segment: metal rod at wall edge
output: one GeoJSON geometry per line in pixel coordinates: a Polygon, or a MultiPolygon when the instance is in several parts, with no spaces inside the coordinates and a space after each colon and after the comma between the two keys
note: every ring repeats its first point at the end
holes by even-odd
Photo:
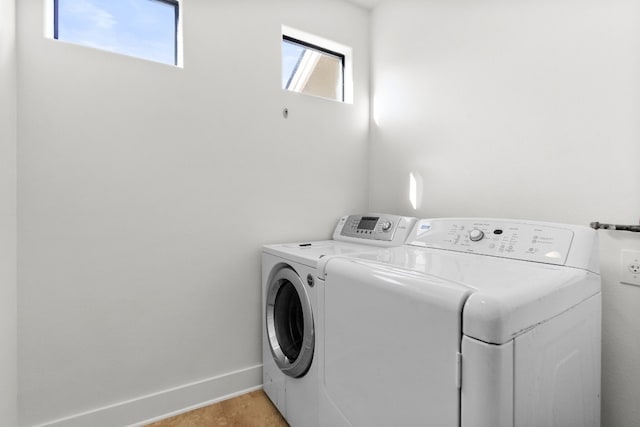
{"type": "Polygon", "coordinates": [[[613,224],[601,223],[596,221],[590,223],[590,227],[597,230],[600,229],[610,230],[623,231],[636,232],[640,232],[640,225],[623,225],[613,224]]]}

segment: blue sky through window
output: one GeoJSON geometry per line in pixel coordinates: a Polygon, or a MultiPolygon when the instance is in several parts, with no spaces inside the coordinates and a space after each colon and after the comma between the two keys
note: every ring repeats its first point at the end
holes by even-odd
{"type": "Polygon", "coordinates": [[[283,39],[282,46],[282,88],[286,89],[289,81],[292,76],[299,61],[305,50],[305,47],[283,39]]]}
{"type": "Polygon", "coordinates": [[[176,4],[158,0],[57,0],[57,38],[66,41],[168,64],[176,65],[176,4]]]}

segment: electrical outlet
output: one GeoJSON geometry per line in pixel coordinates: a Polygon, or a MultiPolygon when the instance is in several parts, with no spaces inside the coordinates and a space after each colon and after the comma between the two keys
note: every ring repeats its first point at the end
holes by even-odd
{"type": "Polygon", "coordinates": [[[622,283],[640,286],[640,251],[623,250],[621,258],[621,281],[622,283]]]}

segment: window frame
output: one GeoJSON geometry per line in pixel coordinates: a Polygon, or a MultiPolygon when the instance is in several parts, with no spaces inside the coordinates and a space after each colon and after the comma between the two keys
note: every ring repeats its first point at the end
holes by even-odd
{"type": "MultiPolygon", "coordinates": [[[[340,62],[340,78],[341,82],[340,99],[335,100],[339,102],[345,103],[345,84],[346,54],[312,43],[288,35],[284,33],[282,35],[282,42],[287,42],[301,46],[307,49],[315,50],[323,54],[337,58],[340,62]]],[[[289,87],[303,56],[300,57],[286,85],[284,89],[291,90],[289,87]]]]}
{"type": "MultiPolygon", "coordinates": [[[[344,104],[353,105],[355,101],[354,78],[355,78],[354,69],[354,49],[349,45],[321,36],[310,33],[285,24],[281,24],[281,32],[277,40],[280,47],[280,52],[282,52],[282,35],[286,35],[299,40],[337,52],[345,57],[343,76],[344,94],[342,102],[335,98],[318,98],[344,104]]],[[[282,83],[282,71],[281,74],[279,86],[284,90],[282,83]]],[[[305,95],[315,97],[314,95],[306,94],[302,94],[305,95]]],[[[283,65],[281,55],[281,66],[283,65]]]]}
{"type": "MultiPolygon", "coordinates": [[[[180,66],[180,56],[179,51],[180,45],[179,41],[180,37],[180,6],[181,8],[180,0],[149,0],[154,2],[163,3],[174,7],[174,20],[173,24],[174,36],[174,53],[173,64],[169,64],[175,66],[180,66]]],[[[59,0],[53,0],[53,8],[52,12],[53,16],[53,39],[64,41],[64,39],[59,39],[59,0]]],[[[145,60],[150,60],[145,58],[134,56],[134,57],[145,60]]],[[[113,52],[120,54],[119,52],[113,52]]]]}

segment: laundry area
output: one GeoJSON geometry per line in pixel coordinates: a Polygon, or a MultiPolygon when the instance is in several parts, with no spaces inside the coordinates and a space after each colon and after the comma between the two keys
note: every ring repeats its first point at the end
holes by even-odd
{"type": "Polygon", "coordinates": [[[56,11],[65,7],[104,32],[124,25],[103,0],[0,0],[0,426],[140,426],[228,399],[263,390],[292,427],[390,425],[401,409],[405,425],[548,426],[568,419],[577,426],[627,427],[640,425],[640,286],[634,286],[640,241],[640,129],[640,0],[563,0],[120,0],[121,5],[159,4],[174,25],[169,56],[149,58],[72,36],[56,11]],[[272,343],[287,335],[275,325],[300,316],[289,337],[324,337],[320,344],[273,348],[272,343]],[[536,410],[557,397],[546,390],[575,397],[544,419],[536,410]],[[304,73],[317,67],[332,75],[328,91],[304,73]],[[560,369],[536,361],[545,340],[556,344],[546,360],[560,369]],[[425,334],[430,341],[406,341],[422,331],[419,322],[440,323],[425,334]],[[293,298],[300,289],[309,299],[309,312],[293,298]],[[288,303],[287,317],[276,309],[276,298],[288,303]],[[465,383],[488,385],[465,395],[465,383]],[[611,229],[607,224],[624,225],[632,231],[611,229]],[[295,382],[312,374],[314,382],[295,382]],[[521,292],[507,283],[521,282],[521,292]]]}

